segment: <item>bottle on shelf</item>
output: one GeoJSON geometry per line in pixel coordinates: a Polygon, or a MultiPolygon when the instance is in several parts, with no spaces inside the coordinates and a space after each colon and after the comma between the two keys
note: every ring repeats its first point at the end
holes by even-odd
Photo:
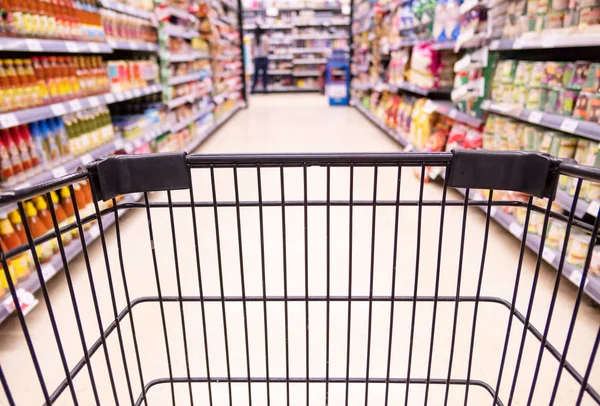
{"type": "MultiPolygon", "coordinates": [[[[63,187],[60,191],[61,201],[61,205],[67,217],[67,222],[72,225],[76,220],[75,215],[75,211],[73,201],[71,197],[70,189],[67,187],[63,187]]],[[[72,232],[72,238],[79,238],[79,230],[77,226],[72,232]]]]}
{"type": "MultiPolygon", "coordinates": [[[[0,218],[0,236],[3,246],[3,252],[17,248],[24,244],[24,242],[15,231],[11,222],[6,216],[0,218]]],[[[7,261],[13,272],[12,277],[14,281],[24,279],[29,275],[31,270],[25,254],[20,254],[10,258],[7,261]]]]}
{"type": "MultiPolygon", "coordinates": [[[[38,213],[34,205],[30,200],[25,203],[25,213],[27,217],[27,223],[29,227],[32,238],[35,239],[44,236],[48,230],[38,216],[38,213]]],[[[36,253],[40,263],[44,263],[49,262],[52,258],[53,253],[52,249],[52,245],[50,241],[46,241],[36,245],[36,253]]]]}
{"type": "MultiPolygon", "coordinates": [[[[48,232],[54,232],[54,226],[50,212],[49,213],[47,202],[43,196],[38,196],[32,200],[37,210],[39,219],[40,219],[46,228],[48,232]]],[[[50,244],[53,254],[58,253],[59,249],[57,240],[58,239],[54,238],[50,240],[50,244]]]]}
{"type": "MultiPolygon", "coordinates": [[[[54,191],[50,192],[53,208],[55,213],[56,219],[59,225],[59,228],[63,228],[69,224],[67,215],[63,207],[60,205],[58,196],[56,192],[54,191]]],[[[71,242],[73,237],[72,232],[64,232],[60,234],[64,246],[68,246],[71,242]]]]}

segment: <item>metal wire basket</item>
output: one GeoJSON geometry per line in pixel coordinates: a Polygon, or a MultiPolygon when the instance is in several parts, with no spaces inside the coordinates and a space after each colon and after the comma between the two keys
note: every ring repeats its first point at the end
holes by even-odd
{"type": "Polygon", "coordinates": [[[53,226],[49,233],[35,239],[29,221],[22,221],[28,243],[1,253],[8,291],[4,303],[13,304],[16,313],[2,325],[0,378],[4,392],[0,404],[258,405],[414,405],[484,405],[600,404],[598,355],[600,316],[592,300],[600,283],[593,260],[600,216],[585,199],[599,186],[600,170],[534,153],[457,151],[435,154],[213,155],[166,154],[114,157],[92,163],[72,175],[26,189],[0,194],[0,205],[27,217],[25,201],[39,195],[45,196],[53,226]],[[51,191],[67,187],[74,210],[72,222],[59,222],[51,191]],[[11,263],[24,254],[35,263],[32,275],[17,275],[11,263]],[[423,178],[432,168],[443,168],[444,186],[424,186],[423,178]],[[28,315],[23,293],[41,289],[41,305],[28,315]],[[90,181],[93,198],[90,205],[82,205],[76,187],[81,181],[90,181]],[[49,262],[40,263],[40,245],[53,242],[58,252],[49,262]],[[521,240],[510,237],[502,224],[521,240]],[[143,211],[122,217],[124,211],[143,211]]]}

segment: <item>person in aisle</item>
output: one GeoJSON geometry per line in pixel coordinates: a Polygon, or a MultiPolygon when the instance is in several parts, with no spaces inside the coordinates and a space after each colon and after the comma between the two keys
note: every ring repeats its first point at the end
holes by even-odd
{"type": "Polygon", "coordinates": [[[264,93],[267,93],[268,74],[267,75],[268,66],[269,38],[264,29],[258,24],[255,31],[253,51],[254,49],[254,69],[253,82],[251,92],[255,93],[259,75],[259,71],[262,78],[263,89],[264,93]]]}

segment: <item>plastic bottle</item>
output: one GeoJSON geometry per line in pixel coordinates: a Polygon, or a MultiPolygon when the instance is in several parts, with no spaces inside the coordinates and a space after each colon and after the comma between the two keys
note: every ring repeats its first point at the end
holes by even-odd
{"type": "Polygon", "coordinates": [[[12,93],[13,103],[12,109],[21,109],[25,107],[24,99],[23,94],[24,93],[19,79],[17,76],[13,60],[9,59],[5,59],[4,62],[5,71],[10,85],[10,89],[12,93]]]}
{"type": "MultiPolygon", "coordinates": [[[[64,187],[60,190],[61,198],[61,205],[63,208],[68,220],[67,220],[69,224],[75,223],[76,221],[74,205],[71,196],[70,190],[68,187],[64,187]]],[[[79,238],[79,231],[77,226],[72,232],[73,238],[79,238]]]]}
{"type": "Polygon", "coordinates": [[[35,174],[41,170],[41,164],[37,148],[34,144],[31,134],[27,125],[23,125],[19,127],[19,129],[22,137],[28,149],[31,160],[33,171],[35,174]]]}
{"type": "Polygon", "coordinates": [[[41,132],[44,137],[44,148],[46,151],[49,165],[53,166],[60,162],[60,151],[57,144],[56,139],[56,135],[48,126],[48,120],[43,120],[39,122],[41,132]]]}
{"type": "Polygon", "coordinates": [[[31,136],[32,140],[33,148],[36,152],[39,160],[39,164],[40,168],[45,169],[50,167],[49,161],[48,152],[45,148],[44,140],[44,136],[41,130],[38,122],[34,122],[29,124],[29,129],[31,136]]]}
{"type": "MultiPolygon", "coordinates": [[[[25,204],[25,213],[27,217],[27,222],[33,239],[39,238],[46,234],[48,230],[39,217],[36,209],[32,202],[28,201],[25,204]]],[[[40,263],[45,263],[50,261],[53,255],[50,240],[36,245],[36,252],[40,263]]]]}
{"type": "MultiPolygon", "coordinates": [[[[14,249],[24,244],[25,242],[21,240],[15,231],[11,223],[7,217],[5,216],[0,217],[0,237],[3,244],[3,249],[10,250],[14,249]]],[[[29,275],[30,269],[26,256],[22,254],[15,256],[8,259],[9,267],[13,269],[13,273],[12,277],[18,279],[23,279],[29,275]]]]}
{"type": "MultiPolygon", "coordinates": [[[[54,224],[50,212],[49,213],[47,202],[43,196],[37,196],[33,201],[37,210],[39,219],[40,219],[46,228],[48,232],[54,232],[54,224]]],[[[59,249],[57,240],[58,239],[54,238],[49,241],[50,243],[53,254],[58,253],[59,249]]]]}
{"type": "MultiPolygon", "coordinates": [[[[87,200],[84,192],[81,187],[79,183],[75,183],[73,186],[77,208],[79,210],[80,218],[82,219],[92,214],[93,209],[87,200]]],[[[91,228],[92,224],[91,222],[83,223],[83,229],[87,230],[91,228]]]]}
{"type": "MultiPolygon", "coordinates": [[[[59,224],[59,228],[61,229],[69,224],[67,215],[63,207],[59,203],[59,199],[57,193],[53,191],[51,193],[51,197],[56,219],[59,224]]],[[[72,232],[64,232],[60,234],[64,247],[70,244],[72,240],[72,232]]]]}
{"type": "Polygon", "coordinates": [[[69,138],[66,129],[62,120],[59,116],[54,119],[54,125],[55,131],[57,135],[57,140],[59,144],[59,148],[62,156],[66,159],[71,159],[71,152],[69,144],[69,138]]]}
{"type": "Polygon", "coordinates": [[[14,175],[12,165],[8,151],[3,142],[0,141],[0,184],[5,185],[10,185],[14,183],[14,175]]]}
{"type": "Polygon", "coordinates": [[[19,152],[16,146],[13,142],[7,130],[5,129],[0,132],[1,141],[4,145],[8,152],[10,157],[14,179],[16,181],[20,181],[24,179],[23,168],[20,157],[19,152]]]}
{"type": "MultiPolygon", "coordinates": [[[[18,210],[12,210],[8,216],[14,229],[20,240],[24,244],[28,244],[28,240],[26,234],[22,221],[22,219],[18,210]]],[[[25,257],[27,261],[29,270],[33,270],[35,266],[33,260],[32,252],[29,250],[25,252],[25,257]]]]}
{"type": "Polygon", "coordinates": [[[24,173],[27,177],[31,175],[32,164],[28,148],[26,144],[22,138],[20,133],[17,127],[11,127],[9,131],[10,136],[17,149],[21,159],[21,164],[23,168],[24,173]]]}

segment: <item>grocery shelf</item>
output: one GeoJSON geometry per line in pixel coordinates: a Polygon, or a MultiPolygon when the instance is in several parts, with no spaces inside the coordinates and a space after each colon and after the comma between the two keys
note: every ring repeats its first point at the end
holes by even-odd
{"type": "MultiPolygon", "coordinates": [[[[40,266],[44,281],[46,282],[56,275],[59,271],[63,270],[63,261],[59,252],[52,257],[51,261],[45,263],[40,266]]],[[[23,281],[18,283],[16,289],[23,289],[32,294],[36,292],[42,287],[38,276],[37,271],[33,271],[28,278],[23,281]]],[[[64,250],[67,263],[71,262],[76,256],[83,252],[80,237],[73,239],[69,245],[64,247],[64,250]]],[[[0,324],[14,311],[13,303],[8,293],[0,304],[0,324]]],[[[95,224],[89,230],[84,230],[83,234],[86,246],[98,239],[100,232],[99,225],[95,224]]],[[[103,231],[113,225],[115,221],[114,215],[104,215],[102,219],[103,231]]],[[[119,204],[130,203],[139,200],[142,194],[131,194],[124,197],[119,204]]],[[[120,218],[128,209],[122,209],[117,212],[120,218]]]]}
{"type": "Polygon", "coordinates": [[[138,41],[118,40],[108,39],[107,44],[113,49],[121,50],[144,51],[149,51],[154,52],[158,51],[159,47],[157,43],[145,42],[138,41]]]}
{"type": "Polygon", "coordinates": [[[382,83],[375,85],[367,84],[363,84],[353,85],[351,89],[364,90],[372,90],[381,91],[385,90],[396,93],[401,90],[417,94],[421,96],[426,96],[436,95],[443,96],[449,98],[452,89],[439,88],[441,89],[430,89],[422,88],[418,86],[411,84],[407,82],[403,82],[395,85],[382,83]]]}
{"type": "MultiPolygon", "coordinates": [[[[490,218],[494,219],[498,224],[507,230],[514,236],[522,241],[523,239],[523,226],[519,224],[513,216],[496,207],[492,207],[490,211],[490,218]]],[[[584,290],[587,295],[597,303],[600,304],[600,278],[599,276],[588,273],[584,290]]],[[[582,277],[582,270],[579,268],[564,261],[562,275],[572,282],[578,288],[582,277]]],[[[556,270],[559,269],[561,255],[559,251],[546,246],[543,249],[541,258],[556,270]]],[[[541,237],[528,233],[525,245],[537,255],[539,253],[541,245],[541,237]]],[[[472,191],[469,197],[473,196],[473,200],[482,200],[486,201],[487,199],[472,191]]],[[[464,196],[466,190],[459,188],[455,189],[464,196]]],[[[486,213],[487,206],[476,206],[486,213]]]]}
{"type": "Polygon", "coordinates": [[[454,104],[452,102],[438,101],[431,101],[432,104],[436,112],[443,115],[451,118],[455,120],[474,127],[478,128],[484,125],[485,120],[481,118],[474,117],[467,113],[462,112],[455,108],[454,104]]]}
{"type": "Polygon", "coordinates": [[[303,77],[310,76],[320,76],[323,74],[319,71],[315,70],[309,70],[305,71],[293,71],[292,75],[295,76],[303,77]]]}
{"type": "MultiPolygon", "coordinates": [[[[277,25],[279,26],[262,27],[266,30],[289,30],[295,27],[292,25],[277,25]]],[[[243,30],[254,30],[256,29],[256,25],[252,24],[253,25],[245,25],[243,26],[243,30]]]]}
{"type": "Polygon", "coordinates": [[[202,71],[198,71],[200,72],[195,72],[185,75],[170,78],[168,81],[168,85],[172,86],[193,81],[203,79],[207,77],[210,77],[210,72],[202,71]]]}
{"type": "Polygon", "coordinates": [[[182,120],[173,125],[171,132],[176,133],[187,127],[187,126],[196,121],[213,110],[213,106],[209,104],[209,106],[204,108],[193,114],[189,117],[182,120]]]}
{"type": "Polygon", "coordinates": [[[171,54],[167,52],[163,53],[162,58],[163,59],[170,62],[186,62],[193,61],[199,59],[209,59],[211,56],[207,53],[196,51],[191,52],[180,54],[171,54]]]}
{"type": "Polygon", "coordinates": [[[115,150],[123,149],[127,154],[132,153],[136,149],[145,144],[153,140],[159,136],[168,132],[170,132],[170,126],[167,124],[163,124],[161,125],[155,126],[144,134],[138,137],[132,138],[124,138],[120,140],[115,140],[115,150]]]}
{"type": "MultiPolygon", "coordinates": [[[[278,11],[281,12],[304,11],[307,10],[318,12],[319,11],[328,11],[341,13],[343,8],[335,6],[330,7],[277,7],[278,11]]],[[[248,12],[265,13],[267,9],[260,7],[262,8],[250,9],[244,9],[244,12],[248,12]]]]}
{"type": "Polygon", "coordinates": [[[346,35],[332,35],[312,34],[297,34],[293,35],[290,35],[289,38],[294,39],[326,39],[324,40],[331,39],[348,39],[350,38],[346,35]]]}
{"type": "Polygon", "coordinates": [[[279,87],[270,87],[268,88],[268,92],[275,93],[308,93],[319,92],[322,90],[319,88],[303,88],[291,86],[289,87],[285,87],[281,86],[279,87]]]}
{"type": "Polygon", "coordinates": [[[153,16],[152,12],[147,11],[115,1],[111,0],[99,0],[100,4],[105,8],[117,11],[137,17],[142,19],[151,20],[153,16]]]}
{"type": "Polygon", "coordinates": [[[267,57],[270,60],[292,60],[294,56],[290,55],[271,55],[267,57]]]}
{"type": "Polygon", "coordinates": [[[226,15],[219,14],[218,16],[221,20],[222,21],[228,24],[233,27],[236,25],[236,21],[232,18],[226,15]]]}
{"type": "Polygon", "coordinates": [[[230,119],[243,107],[238,103],[233,109],[225,114],[225,116],[221,118],[204,132],[200,136],[195,138],[187,145],[183,149],[183,151],[188,152],[192,152],[196,149],[211,135],[230,119]]]}
{"type": "Polygon", "coordinates": [[[485,100],[482,104],[482,109],[499,114],[521,121],[537,125],[586,138],[591,140],[600,141],[600,125],[589,121],[579,120],[569,117],[532,110],[528,110],[517,106],[504,103],[499,103],[489,100],[485,100]]]}
{"type": "Polygon", "coordinates": [[[328,59],[322,58],[318,59],[294,59],[292,62],[295,64],[326,64],[328,59]]]}
{"type": "Polygon", "coordinates": [[[236,71],[232,72],[228,71],[224,71],[219,73],[214,76],[216,78],[227,78],[235,76],[239,76],[241,75],[241,71],[236,71]]]}
{"type": "Polygon", "coordinates": [[[350,21],[346,21],[344,22],[331,22],[309,23],[304,23],[296,22],[295,21],[294,26],[299,27],[319,27],[340,26],[348,26],[352,23],[350,21]]]}
{"type": "Polygon", "coordinates": [[[112,53],[112,49],[107,42],[95,42],[77,41],[54,39],[21,38],[7,37],[0,37],[0,51],[31,52],[73,53],[112,53]]]}
{"type": "Polygon", "coordinates": [[[307,47],[305,48],[290,48],[290,53],[294,54],[299,53],[327,53],[331,52],[331,48],[327,47],[307,47]]]}
{"type": "Polygon", "coordinates": [[[168,7],[161,8],[161,10],[160,11],[172,16],[174,16],[181,19],[193,21],[197,21],[197,18],[193,15],[187,11],[177,7],[171,6],[166,6],[168,7]]]}
{"type": "Polygon", "coordinates": [[[581,34],[570,34],[560,30],[553,32],[544,32],[544,36],[526,36],[516,39],[505,39],[493,40],[490,42],[489,49],[495,51],[509,51],[533,49],[561,48],[582,47],[595,47],[600,46],[600,37],[597,33],[581,34]]]}
{"type": "Polygon", "coordinates": [[[200,98],[208,95],[213,89],[208,89],[204,91],[204,93],[199,95],[194,93],[184,95],[170,100],[166,103],[169,109],[172,109],[187,103],[191,103],[200,98]]]}
{"type": "Polygon", "coordinates": [[[198,31],[186,29],[176,25],[169,23],[163,23],[163,28],[165,33],[171,36],[178,37],[186,39],[190,39],[195,38],[200,36],[200,33],[198,31]]]}
{"type": "Polygon", "coordinates": [[[400,135],[395,132],[389,128],[370,112],[363,107],[360,103],[354,101],[350,104],[352,105],[376,126],[403,147],[406,147],[410,145],[410,143],[400,135]]]}
{"type": "MultiPolygon", "coordinates": [[[[587,202],[580,198],[577,203],[575,211],[575,215],[579,218],[583,218],[587,214],[596,217],[600,208],[599,202],[595,201],[591,202],[587,202]]],[[[573,197],[566,192],[560,189],[557,189],[555,200],[562,208],[568,211],[572,210],[573,202],[573,197]]]]}
{"type": "Polygon", "coordinates": [[[292,74],[292,70],[290,69],[272,69],[267,72],[270,75],[290,75],[292,74]]]}
{"type": "Polygon", "coordinates": [[[114,93],[108,93],[54,104],[24,109],[9,113],[0,114],[0,128],[8,128],[49,118],[56,117],[105,104],[110,104],[121,101],[128,100],[162,91],[162,86],[158,84],[143,88],[114,93]]]}

